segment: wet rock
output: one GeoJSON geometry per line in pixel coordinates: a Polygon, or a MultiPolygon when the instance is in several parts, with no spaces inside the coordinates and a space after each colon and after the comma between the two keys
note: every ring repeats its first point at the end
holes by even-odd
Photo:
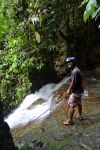
{"type": "Polygon", "coordinates": [[[45,102],[45,100],[41,98],[39,98],[39,99],[32,103],[27,109],[33,109],[36,105],[41,104],[45,102]]]}
{"type": "Polygon", "coordinates": [[[26,141],[28,142],[25,143],[21,142],[19,146],[19,149],[22,150],[41,150],[39,149],[43,147],[43,143],[42,142],[38,140],[35,140],[31,142],[26,141]]]}
{"type": "Polygon", "coordinates": [[[63,84],[62,88],[61,88],[54,93],[53,95],[52,102],[52,106],[62,101],[63,101],[63,100],[68,98],[68,94],[66,92],[68,88],[68,84],[64,85],[63,84]]]}
{"type": "Polygon", "coordinates": [[[43,147],[43,143],[40,141],[36,140],[32,142],[34,143],[34,148],[37,149],[43,147]]]}

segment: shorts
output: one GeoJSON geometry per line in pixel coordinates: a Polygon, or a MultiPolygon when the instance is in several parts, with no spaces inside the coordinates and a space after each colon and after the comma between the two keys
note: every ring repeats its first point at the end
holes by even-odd
{"type": "Polygon", "coordinates": [[[76,106],[80,103],[81,103],[81,99],[82,95],[81,93],[77,94],[72,93],[69,97],[68,101],[68,105],[71,107],[75,107],[76,106]]]}

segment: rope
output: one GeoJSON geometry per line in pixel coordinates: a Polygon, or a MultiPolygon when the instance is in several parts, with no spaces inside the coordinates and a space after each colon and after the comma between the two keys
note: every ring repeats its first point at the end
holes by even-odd
{"type": "Polygon", "coordinates": [[[100,104],[100,102],[99,101],[93,102],[91,102],[84,98],[82,98],[81,101],[84,102],[91,104],[100,104]]]}
{"type": "MultiPolygon", "coordinates": [[[[31,121],[24,127],[27,127],[29,125],[34,121],[35,122],[37,120],[43,115],[55,106],[58,105],[61,101],[62,100],[58,101],[55,105],[52,106],[43,113],[36,118],[32,121],[31,121]]],[[[21,129],[16,133],[13,135],[19,134],[17,133],[23,130],[24,129],[21,129]]],[[[27,130],[30,131],[30,130],[31,129],[27,130]]],[[[16,141],[18,139],[17,137],[16,141]]]]}
{"type": "MultiPolygon", "coordinates": [[[[61,98],[56,104],[52,106],[43,113],[33,120],[34,121],[38,120],[38,119],[46,113],[55,106],[59,104],[62,100],[61,98]]],[[[86,102],[90,104],[100,104],[100,102],[92,102],[88,101],[84,98],[81,99],[82,102],[86,102]]],[[[28,123],[25,127],[31,124],[32,121],[28,123]]],[[[22,128],[20,131],[19,129],[19,132],[23,130],[22,128]]],[[[17,133],[15,135],[19,133],[17,131],[17,133]]],[[[30,131],[30,130],[29,129],[29,131],[30,131]]],[[[17,137],[17,139],[18,139],[18,138],[17,137]]]]}
{"type": "Polygon", "coordinates": [[[43,113],[33,120],[34,121],[38,120],[39,118],[51,109],[55,106],[60,103],[61,99],[59,102],[52,106],[43,113]]]}
{"type": "MultiPolygon", "coordinates": [[[[61,102],[61,99],[59,102],[52,106],[47,110],[43,113],[33,120],[34,121],[38,120],[39,118],[51,109],[55,106],[61,102]]],[[[82,103],[83,101],[88,103],[91,104],[100,104],[100,102],[92,102],[88,101],[84,98],[81,99],[82,103]]]]}
{"type": "MultiPolygon", "coordinates": [[[[37,120],[46,113],[55,106],[59,104],[61,101],[61,99],[59,102],[52,106],[43,113],[34,119],[33,121],[36,121],[37,120]]],[[[86,102],[90,104],[100,104],[100,102],[92,102],[88,101],[84,98],[81,99],[82,102],[86,102]]],[[[28,126],[30,124],[29,122],[28,126]]]]}

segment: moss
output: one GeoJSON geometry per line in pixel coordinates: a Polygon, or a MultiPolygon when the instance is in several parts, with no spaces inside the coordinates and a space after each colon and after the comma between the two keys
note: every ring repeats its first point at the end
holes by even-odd
{"type": "Polygon", "coordinates": [[[56,149],[59,150],[63,149],[63,148],[69,144],[71,139],[72,139],[72,135],[71,137],[65,138],[63,141],[55,142],[56,149]]]}

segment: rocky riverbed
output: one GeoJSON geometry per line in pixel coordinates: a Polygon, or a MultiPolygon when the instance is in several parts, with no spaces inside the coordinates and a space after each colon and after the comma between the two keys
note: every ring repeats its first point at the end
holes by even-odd
{"type": "Polygon", "coordinates": [[[75,119],[74,120],[74,125],[70,126],[65,126],[62,124],[66,117],[65,108],[66,110],[66,104],[63,104],[62,107],[57,110],[50,116],[44,121],[32,124],[29,125],[23,128],[12,132],[14,139],[15,142],[19,149],[26,149],[24,150],[33,149],[39,149],[43,150],[50,149],[56,150],[69,149],[73,150],[82,149],[82,147],[86,149],[94,149],[99,150],[100,148],[100,110],[99,112],[100,105],[90,106],[88,105],[90,104],[84,102],[83,107],[83,114],[84,120],[82,121],[81,122],[75,119]]]}

